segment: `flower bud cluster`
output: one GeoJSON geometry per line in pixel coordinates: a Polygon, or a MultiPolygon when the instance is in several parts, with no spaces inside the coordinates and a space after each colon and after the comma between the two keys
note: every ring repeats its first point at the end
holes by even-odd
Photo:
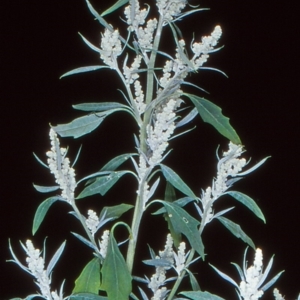
{"type": "Polygon", "coordinates": [[[129,2],[133,3],[124,8],[126,9],[125,10],[124,13],[127,20],[127,24],[130,25],[128,29],[132,31],[134,31],[139,25],[143,25],[148,14],[148,11],[145,9],[140,10],[139,0],[133,0],[129,2]]]}
{"type": "Polygon", "coordinates": [[[36,278],[36,283],[40,290],[41,294],[45,299],[50,300],[63,300],[58,296],[56,292],[50,292],[51,290],[50,283],[51,285],[51,280],[48,276],[46,271],[44,268],[44,260],[40,255],[40,251],[39,249],[35,249],[31,240],[27,240],[25,249],[27,256],[26,260],[28,267],[29,272],[36,278]]]}
{"type": "Polygon", "coordinates": [[[135,32],[140,49],[144,52],[148,51],[152,47],[153,35],[158,23],[156,19],[149,19],[146,24],[146,27],[139,26],[145,24],[145,20],[148,14],[148,10],[144,9],[140,10],[139,0],[133,0],[130,5],[126,6],[124,13],[127,20],[127,24],[129,25],[128,30],[135,32]]]}
{"type": "Polygon", "coordinates": [[[126,85],[130,86],[129,85],[134,83],[134,93],[135,97],[134,100],[138,111],[140,115],[144,113],[146,105],[144,102],[144,95],[140,81],[138,80],[139,76],[138,69],[139,69],[141,64],[142,56],[142,55],[137,54],[130,68],[128,66],[124,65],[123,69],[123,73],[126,81],[126,85]]]}
{"type": "Polygon", "coordinates": [[[168,234],[164,250],[159,252],[159,256],[156,256],[156,259],[162,259],[170,263],[170,267],[166,266],[157,266],[155,274],[151,278],[148,286],[152,291],[155,295],[150,300],[163,300],[168,290],[164,286],[166,282],[166,271],[172,267],[176,270],[178,276],[185,266],[185,258],[186,260],[185,250],[186,246],[184,242],[180,243],[177,254],[175,252],[173,249],[173,239],[170,234],[168,234]]]}
{"type": "MultiPolygon", "coordinates": [[[[153,275],[152,276],[148,285],[148,286],[152,291],[155,295],[150,299],[153,300],[159,300],[164,299],[165,294],[167,293],[167,289],[162,285],[165,285],[166,277],[166,270],[171,268],[170,267],[158,266],[157,265],[155,274],[153,275]]],[[[163,259],[170,262],[171,266],[174,263],[173,240],[170,234],[167,234],[167,239],[164,250],[163,251],[159,251],[159,256],[156,256],[156,259],[163,259]]]]}
{"type": "Polygon", "coordinates": [[[102,238],[101,236],[101,241],[99,247],[100,245],[100,253],[103,258],[103,260],[106,256],[108,247],[109,239],[109,230],[105,230],[103,233],[102,238]]]}
{"type": "Polygon", "coordinates": [[[245,280],[242,280],[240,284],[240,296],[244,298],[242,299],[249,300],[256,300],[260,298],[263,294],[263,290],[259,290],[260,282],[261,279],[263,275],[262,269],[263,263],[262,265],[263,259],[262,250],[258,248],[259,249],[256,249],[255,257],[253,266],[250,266],[246,271],[245,276],[245,280]]]}
{"type": "Polygon", "coordinates": [[[177,255],[174,251],[175,267],[175,269],[178,275],[180,275],[181,271],[183,270],[185,266],[186,256],[185,252],[186,248],[186,246],[185,242],[181,242],[179,245],[177,255]]]}
{"type": "Polygon", "coordinates": [[[70,162],[69,158],[65,157],[67,150],[64,148],[60,148],[59,140],[58,140],[56,132],[51,128],[49,133],[51,144],[51,150],[46,153],[47,157],[48,157],[47,161],[51,173],[54,174],[56,183],[59,184],[60,188],[62,192],[61,196],[70,203],[74,200],[74,192],[77,185],[75,178],[75,170],[70,166],[70,162]]]}
{"type": "Polygon", "coordinates": [[[273,293],[275,300],[284,300],[284,297],[282,296],[277,288],[276,287],[273,291],[273,293]]]}
{"type": "Polygon", "coordinates": [[[101,50],[100,51],[100,56],[104,63],[110,67],[112,69],[117,69],[117,64],[116,57],[120,55],[122,52],[122,48],[121,43],[119,39],[119,31],[115,30],[112,32],[106,28],[103,35],[102,36],[100,46],[101,50]]]}
{"type": "Polygon", "coordinates": [[[153,167],[161,162],[163,158],[163,155],[168,145],[168,141],[173,133],[175,129],[175,119],[176,115],[175,110],[177,106],[177,101],[171,98],[161,109],[161,111],[157,112],[155,116],[155,120],[153,125],[148,125],[147,130],[148,139],[147,137],[147,143],[152,153],[148,161],[149,165],[153,167]]]}
{"type": "Polygon", "coordinates": [[[159,10],[160,16],[161,14],[166,22],[173,20],[174,17],[178,16],[185,7],[187,3],[187,1],[185,0],[157,0],[157,5],[159,10]]]}
{"type": "Polygon", "coordinates": [[[92,235],[94,236],[95,232],[96,233],[98,225],[99,225],[99,219],[96,213],[92,210],[88,210],[88,217],[85,221],[86,224],[92,235]]]}
{"type": "Polygon", "coordinates": [[[191,61],[193,64],[195,69],[197,69],[201,67],[207,60],[209,56],[208,53],[210,53],[214,48],[217,44],[222,34],[222,31],[220,25],[216,26],[214,30],[210,36],[206,36],[202,37],[202,39],[201,43],[197,43],[197,42],[193,43],[192,48],[192,50],[194,54],[194,56],[191,61]]]}
{"type": "Polygon", "coordinates": [[[223,158],[219,160],[217,170],[217,178],[213,180],[212,187],[208,187],[205,191],[203,191],[200,199],[204,211],[206,211],[206,215],[205,220],[201,220],[205,224],[209,223],[213,218],[214,214],[212,208],[213,203],[231,186],[228,183],[228,177],[233,177],[238,176],[242,169],[247,163],[245,159],[239,157],[244,151],[243,146],[234,144],[230,142],[228,151],[223,153],[223,158]]]}
{"type": "Polygon", "coordinates": [[[157,26],[157,21],[155,18],[147,21],[146,27],[144,28],[140,26],[137,31],[136,33],[138,40],[139,45],[141,48],[141,49],[146,51],[152,48],[152,46],[154,31],[156,30],[157,26]]]}

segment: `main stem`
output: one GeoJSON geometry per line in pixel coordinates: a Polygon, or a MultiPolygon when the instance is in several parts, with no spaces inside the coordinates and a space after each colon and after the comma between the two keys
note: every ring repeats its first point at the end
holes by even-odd
{"type": "MultiPolygon", "coordinates": [[[[126,262],[130,273],[132,272],[133,264],[134,263],[135,251],[137,243],[140,224],[144,210],[144,206],[143,193],[147,178],[149,174],[142,179],[139,185],[139,191],[138,195],[136,199],[135,208],[131,228],[132,232],[128,247],[126,262]]],[[[153,48],[147,68],[148,68],[147,75],[146,100],[146,105],[149,105],[153,99],[154,79],[154,69],[156,58],[156,56],[160,41],[163,24],[163,18],[160,16],[153,44],[153,48]]],[[[143,121],[140,130],[139,140],[140,144],[140,151],[145,154],[147,151],[147,126],[150,122],[153,107],[152,109],[150,105],[146,111],[145,110],[143,121]]]]}

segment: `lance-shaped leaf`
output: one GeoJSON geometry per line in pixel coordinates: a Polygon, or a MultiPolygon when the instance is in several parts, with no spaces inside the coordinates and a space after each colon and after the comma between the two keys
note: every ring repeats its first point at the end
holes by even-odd
{"type": "Polygon", "coordinates": [[[33,184],[33,186],[38,192],[42,193],[46,193],[58,190],[60,188],[57,184],[57,186],[41,186],[33,184]]]}
{"type": "Polygon", "coordinates": [[[114,171],[115,170],[129,158],[134,155],[138,155],[137,154],[131,153],[127,154],[123,154],[116,157],[112,159],[106,164],[102,167],[100,171],[90,175],[80,180],[80,182],[89,178],[90,178],[87,182],[86,184],[89,184],[95,181],[97,176],[98,177],[100,178],[100,176],[107,175],[110,171],[114,171]],[[104,173],[105,171],[106,173],[106,174],[104,173]]]}
{"type": "Polygon", "coordinates": [[[191,286],[193,291],[201,291],[201,289],[197,280],[195,276],[190,270],[186,269],[187,272],[189,276],[191,286]]]}
{"type": "MultiPolygon", "coordinates": [[[[173,227],[169,217],[164,207],[163,207],[158,211],[162,210],[164,214],[164,218],[168,224],[168,228],[170,231],[175,247],[178,248],[182,240],[182,236],[181,233],[176,231],[173,227]]],[[[174,187],[167,181],[166,185],[165,194],[164,200],[168,202],[174,202],[176,199],[176,192],[174,187]]]]}
{"type": "Polygon", "coordinates": [[[92,66],[88,66],[76,68],[72,70],[67,72],[60,76],[60,79],[64,77],[65,77],[76,74],[88,72],[94,71],[105,68],[109,68],[108,66],[96,65],[92,66]]]}
{"type": "Polygon", "coordinates": [[[113,171],[117,168],[132,156],[137,154],[131,153],[127,153],[129,154],[123,154],[116,157],[112,159],[106,164],[101,168],[101,171],[113,171]]]}
{"type": "Polygon", "coordinates": [[[56,126],[53,126],[53,128],[61,137],[65,137],[70,136],[76,138],[77,138],[89,133],[95,129],[101,124],[105,117],[101,116],[101,117],[95,114],[90,114],[76,119],[69,123],[65,124],[60,124],[56,126]]]}
{"type": "Polygon", "coordinates": [[[241,144],[241,140],[234,129],[229,122],[229,118],[225,117],[222,113],[221,108],[209,101],[203,98],[190,94],[185,93],[184,95],[188,97],[193,103],[197,109],[203,121],[208,123],[215,127],[216,130],[225,137],[227,138],[235,144],[241,144]]]}
{"type": "Polygon", "coordinates": [[[53,203],[62,198],[58,196],[55,196],[53,197],[48,198],[41,203],[38,207],[34,217],[32,230],[32,234],[34,235],[38,229],[44,219],[45,216],[47,212],[53,203]]]}
{"type": "Polygon", "coordinates": [[[130,1],[128,0],[118,0],[117,2],[108,9],[104,11],[101,15],[102,17],[111,13],[118,9],[120,7],[124,5],[130,1]]]}
{"type": "Polygon", "coordinates": [[[65,240],[53,256],[49,263],[47,267],[47,276],[51,276],[50,275],[52,271],[59,259],[64,249],[66,242],[65,240]]]}
{"type": "Polygon", "coordinates": [[[99,216],[100,220],[105,213],[105,219],[116,219],[120,217],[123,214],[134,207],[133,205],[125,204],[123,203],[118,205],[109,207],[107,206],[103,207],[102,212],[101,210],[100,217],[99,216]]]}
{"type": "Polygon", "coordinates": [[[78,293],[74,294],[69,297],[68,296],[68,300],[106,300],[109,298],[102,296],[101,296],[91,293],[78,293]]]}
{"type": "Polygon", "coordinates": [[[85,188],[75,199],[79,199],[96,194],[101,194],[103,197],[109,189],[125,174],[129,172],[127,171],[115,171],[106,176],[99,177],[92,183],[85,188]]]}
{"type": "Polygon", "coordinates": [[[103,111],[107,111],[113,109],[127,109],[127,106],[117,102],[98,102],[100,103],[94,102],[96,103],[85,103],[74,105],[72,105],[73,108],[78,110],[87,111],[98,112],[103,111]]]}
{"type": "Polygon", "coordinates": [[[94,258],[90,261],[89,261],[82,271],[80,275],[76,280],[75,282],[75,286],[72,292],[73,293],[91,293],[98,294],[100,286],[100,263],[98,258],[94,258]]]}
{"type": "Polygon", "coordinates": [[[219,217],[215,218],[217,219],[234,235],[238,238],[240,238],[241,239],[255,250],[256,249],[254,244],[251,238],[241,229],[240,225],[239,225],[224,217],[219,216],[219,217]]]}
{"type": "Polygon", "coordinates": [[[111,233],[106,256],[101,270],[102,280],[101,289],[106,291],[109,299],[128,300],[129,296],[131,292],[131,281],[132,279],[124,259],[112,234],[111,233]]]}
{"type": "Polygon", "coordinates": [[[185,296],[192,300],[225,300],[225,299],[213,294],[209,293],[210,292],[194,291],[189,291],[187,292],[181,292],[180,294],[185,296]]]}
{"type": "Polygon", "coordinates": [[[187,238],[192,247],[197,251],[204,261],[204,246],[200,235],[198,230],[198,226],[200,222],[187,213],[184,209],[173,203],[168,202],[160,200],[154,201],[155,202],[159,202],[163,204],[167,212],[168,216],[173,228],[176,232],[184,234],[187,238]]]}
{"type": "Polygon", "coordinates": [[[224,195],[227,194],[231,196],[235,199],[242,203],[244,205],[249,209],[259,218],[265,223],[266,223],[265,217],[264,216],[261,210],[253,199],[246,195],[240,192],[234,191],[227,191],[229,192],[225,192],[224,195]]]}
{"type": "Polygon", "coordinates": [[[148,260],[143,260],[142,262],[147,265],[158,267],[166,267],[170,268],[172,267],[172,263],[170,261],[163,259],[150,259],[148,260]]]}
{"type": "Polygon", "coordinates": [[[104,20],[93,7],[89,1],[87,0],[86,1],[86,2],[90,11],[99,22],[99,23],[112,32],[113,32],[113,27],[104,20]]]}
{"type": "Polygon", "coordinates": [[[173,185],[176,188],[186,195],[192,198],[197,199],[196,195],[192,192],[192,191],[187,185],[179,176],[177,173],[176,173],[170,168],[162,164],[160,164],[162,172],[167,181],[173,185]]]}

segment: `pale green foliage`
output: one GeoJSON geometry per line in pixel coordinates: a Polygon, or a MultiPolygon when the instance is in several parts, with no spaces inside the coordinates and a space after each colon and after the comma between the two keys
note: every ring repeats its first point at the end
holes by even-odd
{"type": "MultiPolygon", "coordinates": [[[[255,249],[255,244],[239,225],[224,217],[231,207],[218,212],[212,207],[221,196],[229,195],[249,209],[256,216],[265,222],[264,215],[253,199],[241,192],[229,190],[234,183],[260,166],[267,158],[247,170],[242,170],[248,163],[241,155],[245,152],[239,136],[219,107],[204,98],[183,92],[184,83],[196,87],[186,81],[189,74],[201,71],[209,60],[210,53],[218,51],[216,47],[222,34],[221,26],[216,25],[211,34],[199,40],[185,41],[175,22],[205,9],[190,9],[186,0],[158,0],[152,7],[137,0],[119,0],[101,14],[86,0],[88,9],[103,28],[98,47],[80,35],[85,44],[99,55],[102,64],[80,67],[63,74],[61,78],[80,73],[102,70],[117,73],[123,85],[123,104],[104,98],[102,102],[84,103],[73,105],[74,109],[84,112],[82,116],[67,123],[50,127],[51,150],[47,152],[47,164],[36,156],[37,160],[52,172],[57,185],[47,186],[33,185],[37,192],[52,193],[60,190],[62,194],[49,197],[38,206],[33,222],[32,233],[36,234],[50,207],[58,200],[68,206],[85,231],[84,235],[72,232],[75,237],[90,249],[94,256],[78,275],[73,291],[63,299],[78,300],[94,300],[109,299],[113,300],[140,299],[167,300],[176,299],[224,299],[201,289],[196,277],[188,267],[193,263],[199,263],[199,269],[205,258],[204,242],[201,236],[207,225],[216,218],[235,236],[255,249]],[[229,149],[224,149],[222,157],[218,157],[216,177],[212,179],[212,185],[203,190],[202,195],[195,194],[185,181],[170,167],[162,163],[171,150],[169,146],[170,140],[190,131],[176,132],[184,125],[188,125],[198,113],[204,122],[212,125],[221,135],[229,140],[229,149]],[[78,138],[97,129],[107,117],[117,112],[127,112],[138,129],[134,133],[135,144],[132,148],[132,153],[121,154],[113,158],[97,171],[79,180],[75,179],[75,169],[67,155],[67,149],[60,146],[59,136],[78,138]],[[153,204],[162,206],[153,214],[163,216],[167,224],[158,234],[164,234],[169,229],[165,249],[157,254],[150,248],[150,259],[143,262],[156,270],[150,279],[139,274],[132,274],[133,264],[139,264],[135,261],[141,218],[153,204]],[[136,199],[126,199],[126,193],[117,206],[103,206],[99,200],[99,207],[81,213],[76,203],[89,196],[106,197],[108,192],[120,179],[125,180],[127,175],[132,175],[136,181],[136,199]],[[169,26],[174,45],[168,53],[161,51],[159,46],[162,33],[169,26]],[[130,209],[134,210],[131,225],[118,221],[107,230],[101,230],[104,225],[119,219],[130,209]],[[109,24],[103,17],[117,10],[122,19],[121,28],[109,24]],[[118,226],[124,226],[128,232],[128,240],[118,242],[113,230],[118,226]],[[166,190],[164,199],[157,199],[156,190],[165,181],[166,190]],[[180,291],[183,278],[188,278],[192,291],[180,291]],[[192,201],[198,214],[191,215],[185,208],[192,201]],[[124,162],[131,163],[130,169],[121,169],[124,162]],[[154,18],[148,18],[150,9],[157,14],[154,18]],[[164,60],[163,65],[157,64],[157,55],[164,60]],[[127,253],[120,246],[126,242],[127,253]],[[134,295],[139,287],[140,297],[134,295]],[[136,281],[143,283],[143,288],[137,285],[136,281]],[[118,11],[125,5],[123,12],[118,11]],[[179,198],[178,193],[185,195],[179,198]]],[[[51,272],[64,247],[64,242],[48,265],[48,269],[44,271],[44,261],[39,252],[32,250],[42,267],[36,269],[36,265],[27,267],[18,260],[10,246],[13,261],[25,271],[34,276],[41,291],[41,297],[48,300],[62,300],[66,293],[62,286],[58,294],[50,285],[51,272]]],[[[239,292],[240,299],[251,299],[243,296],[245,288],[217,270],[221,276],[235,285],[239,292]]],[[[263,275],[261,268],[256,270],[262,283],[272,264],[272,259],[263,275]]],[[[250,280],[244,263],[243,271],[237,267],[240,274],[250,280]]],[[[269,283],[260,289],[265,290],[278,279],[279,274],[269,283]]],[[[30,247],[22,245],[28,255],[30,247]]],[[[26,300],[32,299],[38,295],[29,295],[26,300]]],[[[282,299],[278,292],[275,299],[282,299]]],[[[201,157],[195,164],[201,164],[201,157]]]]}

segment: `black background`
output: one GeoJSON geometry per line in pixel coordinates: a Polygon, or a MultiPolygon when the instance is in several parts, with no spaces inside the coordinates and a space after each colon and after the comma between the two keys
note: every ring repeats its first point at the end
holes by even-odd
{"type": "MultiPolygon", "coordinates": [[[[297,152],[299,145],[299,40],[296,5],[295,1],[228,1],[204,0],[200,6],[212,8],[183,21],[180,25],[188,45],[194,31],[196,39],[211,32],[216,24],[220,24],[224,33],[220,43],[226,46],[219,52],[211,55],[207,66],[218,68],[228,75],[228,79],[216,72],[202,70],[190,80],[209,91],[209,95],[200,94],[220,106],[238,132],[247,150],[246,155],[254,163],[267,156],[273,156],[261,168],[236,185],[236,189],[245,193],[255,199],[265,214],[267,221],[265,225],[244,208],[229,199],[224,200],[218,208],[236,206],[235,210],[227,216],[239,223],[263,251],[266,263],[275,253],[275,260],[272,270],[273,275],[282,270],[286,270],[276,285],[288,299],[295,299],[300,290],[299,259],[300,248],[299,235],[299,162],[297,152]]],[[[98,55],[86,47],[77,33],[79,31],[97,46],[102,28],[89,13],[84,1],[13,1],[1,0],[1,52],[1,209],[0,299],[7,299],[14,296],[24,297],[37,290],[31,278],[16,266],[4,260],[11,258],[8,248],[8,237],[21,260],[25,258],[18,242],[31,238],[31,226],[34,213],[39,203],[47,197],[34,191],[32,183],[48,185],[53,184],[52,177],[33,159],[33,151],[42,158],[49,147],[48,134],[49,124],[66,123],[81,114],[71,109],[72,104],[97,101],[122,101],[122,95],[116,90],[122,86],[117,76],[111,70],[75,76],[59,80],[60,74],[80,66],[99,64],[98,55]]],[[[227,141],[199,119],[191,124],[197,126],[196,130],[171,142],[172,151],[165,163],[172,166],[190,185],[196,193],[210,185],[215,172],[215,150],[219,144],[225,151],[227,141]]],[[[68,206],[59,203],[50,209],[43,225],[34,238],[37,247],[42,248],[43,238],[47,236],[48,258],[64,239],[68,240],[64,255],[54,271],[53,286],[57,289],[62,281],[66,277],[66,294],[70,293],[72,284],[82,268],[92,256],[90,252],[71,235],[70,231],[81,232],[80,227],[68,213],[68,206]]],[[[130,118],[123,114],[119,113],[104,121],[99,130],[78,140],[64,139],[63,146],[70,145],[70,156],[74,157],[79,146],[83,143],[83,150],[76,169],[79,178],[97,170],[111,158],[121,153],[133,151],[132,131],[136,129],[130,118]]],[[[234,238],[217,222],[213,222],[204,234],[208,262],[201,263],[192,269],[199,274],[201,287],[229,299],[237,299],[233,287],[219,278],[206,264],[210,262],[238,281],[237,272],[229,262],[241,263],[245,246],[241,241],[234,238]]],[[[163,248],[165,238],[159,234],[166,231],[166,224],[157,217],[152,217],[147,213],[142,224],[140,259],[149,259],[146,242],[157,251],[163,248]]],[[[134,197],[134,179],[125,176],[117,185],[115,190],[109,192],[105,198],[93,198],[78,204],[83,209],[91,208],[100,210],[99,205],[111,205],[120,201],[129,203],[134,197]]],[[[134,274],[151,276],[154,270],[137,265],[134,274]]],[[[100,11],[113,4],[92,1],[94,7],[100,11]]],[[[166,37],[162,46],[170,47],[171,43],[166,37]]],[[[122,24],[119,19],[110,17],[109,22],[117,21],[122,24]]],[[[265,299],[272,299],[269,292],[265,299]]],[[[248,259],[252,260],[252,251],[248,259]]],[[[130,212],[125,217],[130,218],[130,212]]]]}

